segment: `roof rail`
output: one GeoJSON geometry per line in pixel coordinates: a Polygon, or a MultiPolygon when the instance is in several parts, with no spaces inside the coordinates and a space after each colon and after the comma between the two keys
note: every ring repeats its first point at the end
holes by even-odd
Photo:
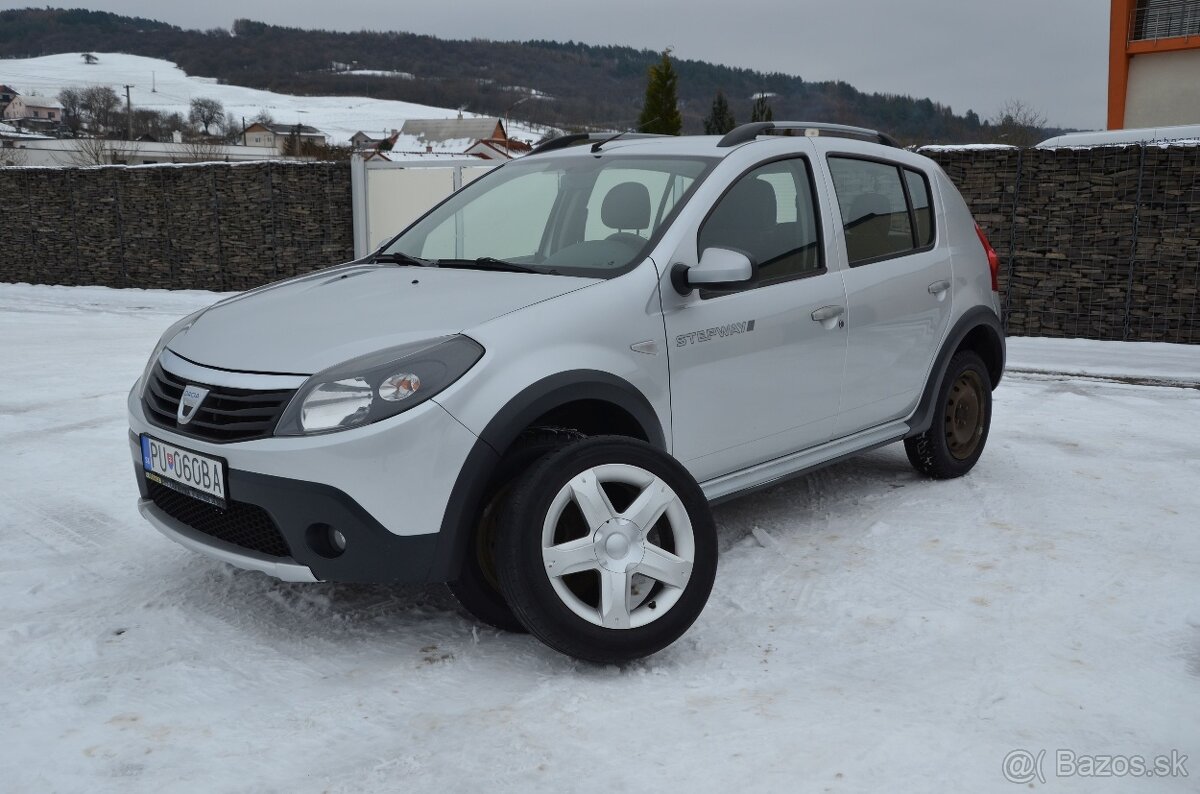
{"type": "MultiPolygon", "coordinates": [[[[615,132],[593,133],[573,133],[562,135],[547,141],[533,148],[526,156],[563,149],[591,142],[602,142],[614,138],[615,132]]],[[[668,137],[659,134],[630,132],[620,135],[621,140],[668,137]]]]}
{"type": "Polygon", "coordinates": [[[809,137],[825,136],[850,138],[878,143],[898,148],[900,144],[888,134],[864,128],[824,123],[780,121],[782,122],[757,122],[740,125],[725,135],[718,143],[718,147],[730,147],[755,140],[759,135],[803,135],[809,137]]]}

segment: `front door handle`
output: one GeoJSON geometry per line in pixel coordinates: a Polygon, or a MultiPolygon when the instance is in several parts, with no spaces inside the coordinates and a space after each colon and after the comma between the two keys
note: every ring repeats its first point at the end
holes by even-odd
{"type": "Polygon", "coordinates": [[[821,323],[825,328],[830,330],[843,324],[839,318],[845,313],[845,307],[838,305],[830,305],[819,308],[811,313],[813,321],[821,323]]]}
{"type": "Polygon", "coordinates": [[[951,285],[949,280],[941,280],[928,285],[928,292],[933,295],[939,296],[947,291],[951,285]]]}

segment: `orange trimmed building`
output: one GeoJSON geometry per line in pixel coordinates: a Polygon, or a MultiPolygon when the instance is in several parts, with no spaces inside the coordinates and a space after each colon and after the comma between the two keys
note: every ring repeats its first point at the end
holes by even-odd
{"type": "Polygon", "coordinates": [[[1109,71],[1108,128],[1112,130],[1157,127],[1200,123],[1200,0],[1111,0],[1110,66],[1109,71]]]}

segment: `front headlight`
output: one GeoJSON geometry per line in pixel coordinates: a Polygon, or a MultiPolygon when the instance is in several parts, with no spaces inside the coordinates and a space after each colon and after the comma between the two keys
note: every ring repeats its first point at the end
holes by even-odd
{"type": "Polygon", "coordinates": [[[150,374],[162,353],[174,338],[193,324],[210,307],[206,307],[187,316],[170,326],[161,336],[152,354],[148,360],[141,377],[135,388],[140,397],[143,393],[150,374]]]}
{"type": "Polygon", "coordinates": [[[402,346],[361,357],[313,375],[295,394],[277,425],[276,436],[293,436],[337,431],[365,425],[394,416],[431,398],[461,377],[482,357],[485,349],[467,336],[457,335],[402,346]]]}

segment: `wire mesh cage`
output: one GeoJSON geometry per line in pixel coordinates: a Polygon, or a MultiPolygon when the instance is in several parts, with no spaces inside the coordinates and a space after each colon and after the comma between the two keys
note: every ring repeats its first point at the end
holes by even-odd
{"type": "Polygon", "coordinates": [[[1010,335],[1069,337],[1114,340],[1200,343],[1197,291],[1200,286],[1200,145],[1131,145],[1087,148],[930,151],[957,186],[1002,258],[1001,288],[1005,326],[1010,335]]]}

